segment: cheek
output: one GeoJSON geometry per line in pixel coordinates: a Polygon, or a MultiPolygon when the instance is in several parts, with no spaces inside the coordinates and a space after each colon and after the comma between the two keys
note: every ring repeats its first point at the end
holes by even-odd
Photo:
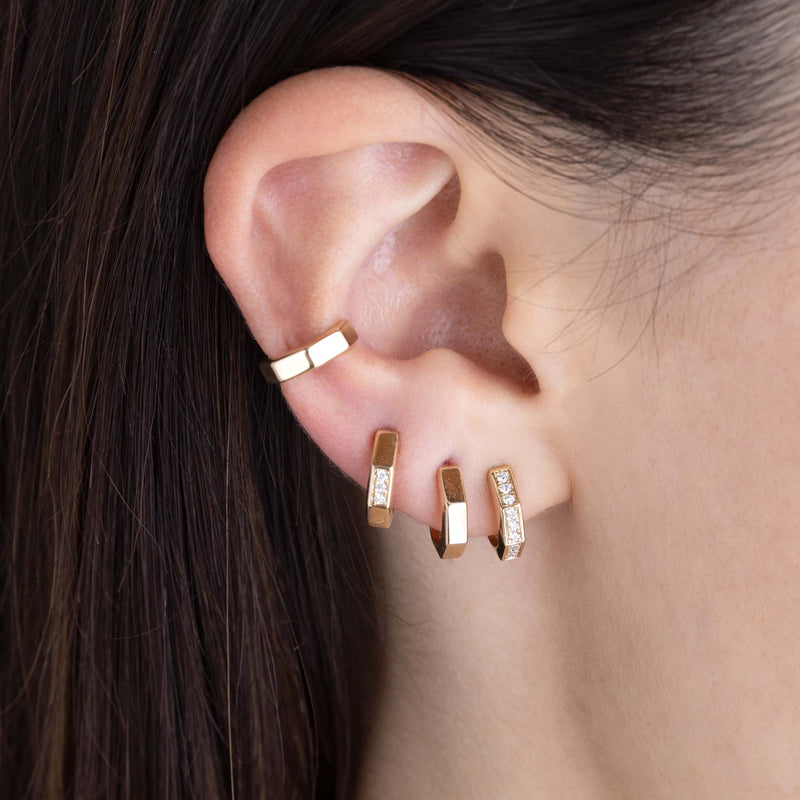
{"type": "Polygon", "coordinates": [[[647,522],[641,530],[683,530],[700,542],[749,540],[753,536],[765,542],[764,530],[784,537],[787,547],[794,544],[800,518],[800,311],[800,272],[787,262],[766,268],[762,260],[738,264],[738,271],[703,275],[687,282],[627,357],[576,393],[571,402],[574,472],[585,479],[588,499],[602,505],[604,513],[621,519],[622,529],[647,522]],[[596,487],[604,484],[614,491],[613,501],[596,487]]]}
{"type": "MultiPolygon", "coordinates": [[[[596,695],[604,698],[593,711],[599,735],[620,724],[627,708],[640,708],[642,727],[651,726],[676,739],[677,752],[688,747],[680,731],[701,711],[724,730],[755,726],[763,738],[753,745],[754,759],[776,729],[799,734],[797,717],[787,720],[787,709],[800,707],[800,689],[793,677],[800,669],[800,534],[800,343],[796,293],[789,302],[781,291],[698,295],[663,325],[658,342],[648,341],[607,374],[587,385],[571,399],[569,451],[573,454],[573,510],[558,550],[560,603],[575,633],[570,646],[583,652],[574,684],[581,703],[596,695]]],[[[608,736],[608,747],[626,746],[618,737],[608,736]]]]}

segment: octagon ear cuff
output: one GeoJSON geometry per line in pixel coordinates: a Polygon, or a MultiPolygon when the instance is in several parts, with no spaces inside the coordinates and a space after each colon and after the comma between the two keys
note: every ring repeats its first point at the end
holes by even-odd
{"type": "Polygon", "coordinates": [[[298,348],[274,360],[265,360],[260,363],[260,369],[266,380],[271,383],[283,383],[321,366],[347,351],[358,338],[356,331],[348,321],[342,319],[311,343],[298,348]]]}

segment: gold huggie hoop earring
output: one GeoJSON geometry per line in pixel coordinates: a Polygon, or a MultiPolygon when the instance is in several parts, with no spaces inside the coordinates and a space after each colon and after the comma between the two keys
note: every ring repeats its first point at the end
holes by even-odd
{"type": "Polygon", "coordinates": [[[392,522],[394,512],[391,506],[391,502],[394,477],[395,463],[398,449],[399,437],[397,432],[385,430],[376,431],[374,439],[372,462],[367,495],[367,520],[370,527],[389,528],[392,522]]]}
{"type": "Polygon", "coordinates": [[[260,368],[266,380],[272,383],[282,383],[320,366],[345,352],[358,338],[356,331],[348,321],[342,320],[329,329],[312,343],[296,349],[274,360],[261,361],[260,368]]]}
{"type": "Polygon", "coordinates": [[[507,464],[489,469],[488,480],[500,514],[498,534],[490,537],[491,544],[496,547],[499,558],[504,561],[517,558],[521,555],[525,542],[524,526],[522,509],[515,486],[511,468],[507,464]]]}
{"type": "Polygon", "coordinates": [[[457,466],[440,467],[438,474],[438,483],[443,506],[442,511],[442,527],[440,532],[430,527],[431,538],[441,559],[461,558],[467,545],[467,506],[461,471],[457,466]]]}

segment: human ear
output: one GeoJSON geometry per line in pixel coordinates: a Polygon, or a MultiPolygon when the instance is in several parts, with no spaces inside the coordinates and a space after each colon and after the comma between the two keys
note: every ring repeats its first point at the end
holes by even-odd
{"type": "Polygon", "coordinates": [[[569,499],[569,474],[553,434],[553,423],[563,424],[549,397],[558,395],[558,385],[540,389],[537,372],[516,328],[510,337],[505,253],[519,250],[519,221],[499,220],[492,206],[504,207],[512,190],[465,145],[456,126],[433,101],[401,78],[366,69],[336,68],[303,74],[267,90],[240,113],[218,146],[205,181],[205,233],[209,253],[260,347],[272,358],[310,342],[339,320],[350,320],[360,338],[343,356],[281,385],[286,399],[304,429],[339,467],[365,488],[369,478],[372,437],[379,428],[401,433],[393,497],[394,508],[434,528],[442,520],[436,470],[446,463],[460,466],[466,487],[471,535],[490,535],[498,530],[487,481],[487,470],[502,463],[512,465],[526,518],[569,499]]]}

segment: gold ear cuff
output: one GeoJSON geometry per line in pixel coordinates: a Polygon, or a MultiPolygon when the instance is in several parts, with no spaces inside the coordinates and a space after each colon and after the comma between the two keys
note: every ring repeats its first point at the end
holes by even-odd
{"type": "Polygon", "coordinates": [[[444,559],[457,558],[462,556],[467,545],[467,506],[463,482],[460,468],[453,466],[439,468],[438,479],[440,495],[442,502],[442,526],[440,531],[430,528],[431,538],[440,558],[444,559]]]}
{"type": "Polygon", "coordinates": [[[492,545],[496,547],[499,558],[504,561],[517,558],[521,555],[525,542],[525,537],[522,507],[519,502],[511,468],[507,464],[493,468],[488,471],[488,480],[499,514],[499,522],[498,533],[490,538],[492,545]]]}
{"type": "Polygon", "coordinates": [[[348,350],[358,337],[356,331],[348,321],[342,320],[329,329],[312,343],[296,349],[276,359],[261,361],[260,369],[266,380],[272,383],[282,383],[323,365],[348,350]]]}
{"type": "Polygon", "coordinates": [[[372,461],[367,496],[367,520],[370,527],[389,528],[392,522],[394,512],[391,506],[395,467],[399,441],[398,433],[394,431],[382,430],[376,432],[374,439],[372,461]]]}

